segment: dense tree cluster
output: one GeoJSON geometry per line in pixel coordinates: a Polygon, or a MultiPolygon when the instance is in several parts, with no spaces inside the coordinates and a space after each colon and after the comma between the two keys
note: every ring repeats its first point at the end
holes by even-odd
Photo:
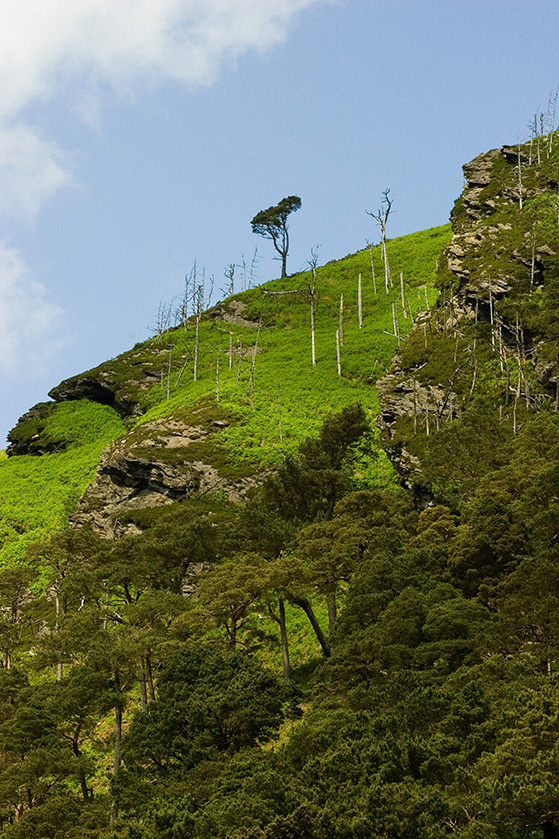
{"type": "Polygon", "coordinates": [[[364,411],[357,404],[328,419],[317,439],[308,440],[242,507],[233,508],[217,495],[135,514],[133,533],[111,543],[84,529],[72,529],[33,550],[26,567],[5,569],[0,578],[0,833],[10,839],[188,839],[363,839],[370,837],[442,839],[452,833],[465,837],[515,837],[533,832],[555,839],[559,822],[559,554],[559,417],[554,412],[535,414],[516,435],[494,446],[489,464],[471,467],[472,447],[454,445],[476,423],[467,415],[432,435],[427,473],[439,503],[417,511],[403,489],[361,490],[352,484],[354,446],[370,433],[364,411]],[[292,667],[292,629],[285,610],[296,609],[315,634],[319,653],[309,667],[292,667]],[[443,456],[450,444],[454,458],[443,456]]]}

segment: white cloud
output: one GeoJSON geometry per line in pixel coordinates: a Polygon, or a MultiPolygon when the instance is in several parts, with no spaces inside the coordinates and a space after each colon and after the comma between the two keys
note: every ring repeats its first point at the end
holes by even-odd
{"type": "Polygon", "coordinates": [[[25,109],[35,102],[71,89],[75,108],[92,124],[98,119],[99,86],[109,85],[120,93],[131,93],[138,85],[171,79],[193,85],[212,84],[224,63],[233,61],[247,50],[266,50],[283,39],[295,14],[307,6],[329,0],[20,0],[16,3],[4,3],[0,13],[0,207],[4,212],[33,217],[43,202],[71,180],[63,154],[53,143],[41,138],[24,116],[25,109]]]}
{"type": "Polygon", "coordinates": [[[17,250],[0,241],[0,369],[4,374],[24,373],[29,379],[35,374],[43,372],[49,360],[61,347],[60,326],[62,310],[45,300],[45,290],[42,285],[32,279],[26,265],[17,250]]]}
{"type": "MultiPolygon", "coordinates": [[[[0,4],[0,216],[33,220],[43,205],[72,180],[70,160],[73,150],[62,150],[52,138],[44,137],[31,118],[33,104],[64,96],[70,110],[91,126],[99,126],[104,92],[110,87],[119,95],[129,96],[146,86],[172,80],[195,86],[212,84],[224,64],[230,63],[249,50],[263,51],[282,41],[295,14],[306,7],[334,0],[22,0],[0,4]]],[[[33,279],[21,255],[0,239],[0,371],[10,373],[43,369],[53,353],[60,349],[59,328],[61,309],[47,301],[45,289],[33,279]]]]}
{"type": "Polygon", "coordinates": [[[52,197],[60,188],[68,184],[71,180],[67,165],[55,144],[43,141],[35,132],[24,125],[18,124],[12,126],[4,125],[0,122],[0,207],[4,214],[16,217],[33,218],[45,201],[52,197]]]}

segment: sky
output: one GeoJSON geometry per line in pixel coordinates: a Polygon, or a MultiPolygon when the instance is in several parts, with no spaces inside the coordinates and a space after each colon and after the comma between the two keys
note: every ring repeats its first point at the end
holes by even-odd
{"type": "Polygon", "coordinates": [[[386,188],[395,202],[387,231],[389,238],[445,223],[463,184],[461,166],[483,151],[528,137],[528,124],[559,84],[559,4],[554,0],[79,0],[0,0],[0,443],[21,414],[40,400],[62,379],[88,369],[150,337],[156,327],[159,307],[179,298],[192,266],[215,278],[213,303],[226,286],[225,267],[255,261],[254,283],[273,279],[280,269],[272,243],[252,233],[250,221],[257,212],[294,193],[302,198],[302,208],[290,217],[289,272],[304,268],[316,245],[321,263],[357,251],[380,234],[365,210],[377,211],[386,188]]]}

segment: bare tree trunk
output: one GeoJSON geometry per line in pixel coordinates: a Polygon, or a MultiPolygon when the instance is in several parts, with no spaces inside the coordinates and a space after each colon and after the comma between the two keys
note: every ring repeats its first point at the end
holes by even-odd
{"type": "Polygon", "coordinates": [[[400,275],[401,298],[401,300],[404,318],[408,319],[407,318],[406,305],[404,290],[404,280],[403,273],[401,270],[400,275]]]}
{"type": "Polygon", "coordinates": [[[367,241],[367,244],[369,248],[370,253],[371,265],[371,269],[373,284],[373,288],[375,296],[377,295],[376,277],[375,272],[373,253],[373,244],[367,241]]]}
{"type": "Polygon", "coordinates": [[[225,276],[229,281],[229,286],[228,291],[230,296],[234,294],[234,280],[235,264],[230,264],[225,271],[225,276]]]}
{"type": "Polygon", "coordinates": [[[382,235],[382,250],[384,262],[385,270],[385,289],[387,294],[392,284],[391,279],[391,274],[388,259],[385,236],[384,235],[384,229],[382,235]]]}
{"type": "Polygon", "coordinates": [[[397,340],[399,348],[401,344],[401,340],[399,327],[398,306],[397,300],[396,302],[392,304],[394,334],[397,340]]]}
{"type": "Polygon", "coordinates": [[[343,348],[344,342],[344,297],[343,292],[340,297],[339,316],[339,332],[340,344],[343,348]]]}
{"type": "Polygon", "coordinates": [[[291,671],[286,623],[285,606],[284,597],[279,597],[279,619],[281,642],[282,649],[283,671],[285,681],[289,683],[291,679],[291,671]]]}
{"type": "Polygon", "coordinates": [[[340,344],[340,334],[338,329],[336,332],[336,340],[337,362],[337,368],[338,376],[341,376],[341,367],[340,344]]]}
{"type": "Polygon", "coordinates": [[[197,289],[196,300],[196,319],[195,340],[194,363],[194,371],[193,380],[196,382],[198,378],[199,344],[199,329],[201,317],[204,305],[204,288],[203,284],[200,284],[197,289]]]}
{"type": "Polygon", "coordinates": [[[358,281],[358,319],[359,329],[362,329],[363,322],[362,315],[362,281],[361,274],[359,274],[358,281]]]}
{"type": "Polygon", "coordinates": [[[141,709],[144,713],[147,709],[147,686],[144,665],[142,662],[141,669],[139,678],[140,694],[140,699],[141,709]]]}
{"type": "Polygon", "coordinates": [[[314,298],[311,298],[311,354],[312,366],[316,366],[315,345],[315,319],[314,298]]]}
{"type": "Polygon", "coordinates": [[[517,167],[518,169],[518,180],[519,202],[519,209],[522,210],[523,208],[523,194],[522,179],[521,162],[520,143],[518,140],[518,155],[517,159],[518,163],[517,167]]]}
{"type": "Polygon", "coordinates": [[[280,629],[280,634],[282,654],[283,670],[284,682],[289,683],[291,679],[291,667],[290,663],[288,639],[286,624],[285,605],[285,601],[283,596],[279,596],[278,601],[278,615],[268,603],[268,611],[270,616],[278,625],[280,629]]]}
{"type": "Polygon", "coordinates": [[[536,249],[535,226],[535,222],[532,226],[531,245],[531,270],[530,289],[530,293],[532,292],[534,284],[535,272],[535,257],[536,249]]]}
{"type": "Polygon", "coordinates": [[[155,700],[155,687],[153,678],[153,674],[151,666],[151,662],[149,654],[148,654],[145,659],[147,681],[147,685],[149,689],[149,697],[151,701],[155,700]]]}
{"type": "Polygon", "coordinates": [[[199,330],[200,316],[198,313],[196,317],[195,336],[194,363],[193,374],[193,381],[196,382],[197,381],[198,369],[199,343],[199,330]]]}
{"type": "Polygon", "coordinates": [[[310,603],[307,599],[293,599],[293,603],[303,609],[309,620],[325,656],[329,657],[331,653],[329,645],[320,626],[310,603]]]}
{"type": "Polygon", "coordinates": [[[257,335],[252,358],[250,374],[250,385],[251,399],[254,400],[254,376],[255,364],[258,346],[261,324],[259,324],[257,335]]]}

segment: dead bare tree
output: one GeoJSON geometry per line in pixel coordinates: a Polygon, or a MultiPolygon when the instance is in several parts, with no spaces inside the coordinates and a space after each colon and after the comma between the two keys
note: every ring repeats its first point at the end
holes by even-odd
{"type": "Polygon", "coordinates": [[[547,154],[548,159],[551,154],[553,142],[553,138],[555,129],[555,122],[557,102],[559,91],[559,84],[556,89],[550,92],[548,103],[549,125],[548,145],[547,154]]]}
{"type": "Polygon", "coordinates": [[[234,294],[234,278],[235,268],[236,268],[235,264],[231,264],[224,270],[224,275],[228,281],[228,287],[227,296],[230,296],[234,294]]]}
{"type": "Polygon", "coordinates": [[[518,183],[519,209],[522,210],[523,208],[523,196],[522,173],[522,167],[521,152],[520,139],[517,142],[517,161],[518,183]]]}
{"type": "Polygon", "coordinates": [[[393,203],[393,199],[389,198],[390,189],[387,188],[383,193],[381,207],[376,213],[366,210],[367,214],[376,220],[380,227],[381,235],[381,245],[385,271],[385,287],[387,293],[392,284],[391,276],[386,244],[386,227],[393,203]]]}
{"type": "Polygon", "coordinates": [[[250,264],[248,266],[243,253],[241,257],[241,264],[238,266],[241,270],[240,281],[241,287],[241,291],[244,291],[252,287],[252,283],[255,275],[255,267],[258,260],[257,255],[257,248],[255,248],[250,264]]]}
{"type": "Polygon", "coordinates": [[[165,304],[161,298],[158,308],[156,326],[150,331],[154,332],[159,341],[161,337],[171,326],[172,308],[172,304],[165,304]]]}
{"type": "Polygon", "coordinates": [[[183,297],[180,306],[180,320],[181,324],[185,329],[187,326],[189,311],[189,306],[191,305],[193,298],[193,291],[195,286],[196,276],[196,260],[191,270],[186,276],[185,274],[185,284],[183,297]]]}
{"type": "Polygon", "coordinates": [[[254,405],[254,374],[255,370],[256,356],[258,351],[258,347],[261,328],[261,320],[259,324],[255,344],[253,350],[251,363],[250,370],[250,377],[249,381],[250,391],[251,404],[254,405]]]}
{"type": "Polygon", "coordinates": [[[341,365],[340,342],[340,333],[338,329],[336,332],[336,340],[337,362],[337,368],[338,376],[341,376],[341,365]]]}
{"type": "Polygon", "coordinates": [[[373,288],[375,296],[377,295],[376,279],[374,263],[373,252],[373,244],[369,240],[365,240],[370,253],[371,267],[371,271],[373,283],[373,288]]]}
{"type": "Polygon", "coordinates": [[[311,249],[311,258],[308,263],[311,272],[308,286],[308,290],[310,305],[311,333],[311,358],[312,366],[316,366],[315,341],[315,326],[316,308],[317,286],[317,269],[319,244],[316,247],[311,249]]]}
{"type": "Polygon", "coordinates": [[[199,332],[201,316],[204,306],[204,288],[203,284],[199,284],[197,288],[196,305],[195,336],[194,358],[193,381],[196,382],[198,378],[198,372],[199,350],[200,339],[199,332]]]}
{"type": "Polygon", "coordinates": [[[536,251],[536,226],[535,221],[532,226],[531,235],[531,266],[530,289],[530,294],[532,293],[534,284],[535,273],[536,251]]]}
{"type": "Polygon", "coordinates": [[[404,318],[407,318],[406,305],[405,295],[404,288],[404,280],[403,273],[404,272],[400,271],[400,279],[401,295],[401,299],[404,318]]]}
{"type": "Polygon", "coordinates": [[[361,272],[358,277],[358,321],[359,329],[362,329],[363,322],[362,311],[362,287],[361,272]]]}

